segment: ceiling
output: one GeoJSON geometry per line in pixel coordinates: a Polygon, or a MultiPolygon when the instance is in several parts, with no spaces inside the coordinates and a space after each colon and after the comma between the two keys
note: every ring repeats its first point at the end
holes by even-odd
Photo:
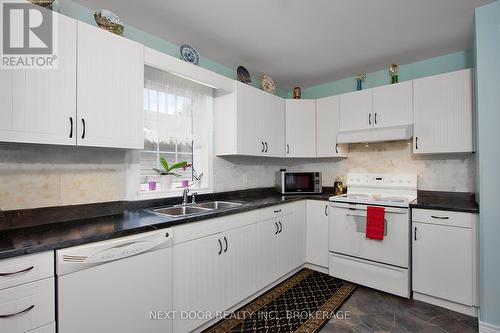
{"type": "Polygon", "coordinates": [[[305,87],[348,77],[360,72],[369,72],[386,68],[392,63],[404,64],[472,47],[474,8],[492,2],[492,0],[278,0],[152,0],[134,1],[112,0],[75,0],[80,4],[93,9],[108,9],[114,12],[126,23],[178,45],[187,43],[196,48],[200,55],[232,68],[243,65],[251,72],[254,80],[262,73],[270,74],[280,88],[285,89],[298,85],[305,87]]]}

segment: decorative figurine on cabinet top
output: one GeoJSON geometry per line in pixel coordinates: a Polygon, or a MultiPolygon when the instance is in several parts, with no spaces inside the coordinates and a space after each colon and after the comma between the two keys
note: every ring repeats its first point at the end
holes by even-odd
{"type": "Polygon", "coordinates": [[[359,91],[360,90],[362,90],[362,83],[366,78],[366,73],[361,73],[356,76],[356,81],[357,85],[356,89],[359,91]]]}
{"type": "Polygon", "coordinates": [[[261,89],[269,93],[274,94],[276,88],[274,80],[267,74],[263,74],[261,77],[261,89]]]}
{"type": "Polygon", "coordinates": [[[301,97],[301,88],[298,86],[297,86],[293,88],[293,99],[300,99],[301,97]]]}
{"type": "Polygon", "coordinates": [[[391,84],[398,83],[398,65],[396,64],[391,64],[390,69],[391,80],[391,84]]]}

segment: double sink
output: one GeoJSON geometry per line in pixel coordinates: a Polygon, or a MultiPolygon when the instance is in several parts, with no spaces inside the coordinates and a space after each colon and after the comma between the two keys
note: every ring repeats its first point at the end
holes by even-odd
{"type": "Polygon", "coordinates": [[[243,203],[238,202],[222,201],[211,201],[209,202],[204,202],[195,204],[187,205],[182,205],[152,209],[155,213],[171,217],[182,217],[206,213],[240,207],[243,203]]]}

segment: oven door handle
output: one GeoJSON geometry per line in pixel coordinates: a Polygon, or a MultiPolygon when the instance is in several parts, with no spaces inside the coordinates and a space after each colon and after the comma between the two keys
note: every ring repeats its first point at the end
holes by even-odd
{"type": "MultiPolygon", "coordinates": [[[[346,211],[346,213],[352,212],[355,211],[362,211],[366,212],[367,208],[368,205],[352,205],[340,203],[330,203],[330,207],[334,209],[341,209],[346,211]]],[[[407,208],[391,207],[382,207],[385,208],[385,213],[388,214],[405,214],[409,213],[409,209],[407,208]]]]}

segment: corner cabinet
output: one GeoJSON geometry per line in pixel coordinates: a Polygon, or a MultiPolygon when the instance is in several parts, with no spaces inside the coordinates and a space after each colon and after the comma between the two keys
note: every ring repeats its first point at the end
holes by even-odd
{"type": "Polygon", "coordinates": [[[143,149],[143,101],[144,71],[143,46],[133,41],[78,21],[77,104],[78,118],[77,131],[79,145],[86,146],[143,149]]]}
{"type": "Polygon", "coordinates": [[[59,30],[58,69],[42,69],[36,70],[30,69],[0,70],[0,141],[30,143],[68,145],[76,145],[76,60],[77,44],[76,40],[77,28],[77,21],[53,12],[58,21],[59,30]]]}
{"type": "Polygon", "coordinates": [[[215,99],[215,148],[217,156],[232,155],[238,155],[284,157],[285,151],[285,108],[283,99],[243,83],[235,81],[233,93],[218,93],[215,99]]]}
{"type": "Polygon", "coordinates": [[[340,113],[339,96],[333,96],[324,98],[316,100],[316,157],[347,157],[347,146],[337,144],[337,135],[339,131],[340,113]]]}
{"type": "Polygon", "coordinates": [[[475,148],[474,135],[474,119],[473,112],[474,108],[473,89],[473,69],[468,69],[419,79],[413,81],[414,111],[414,135],[413,150],[414,154],[435,153],[473,152],[475,148]]]}
{"type": "Polygon", "coordinates": [[[315,115],[316,101],[311,99],[287,99],[286,102],[285,112],[286,124],[286,157],[316,157],[316,124],[315,115]]]}

